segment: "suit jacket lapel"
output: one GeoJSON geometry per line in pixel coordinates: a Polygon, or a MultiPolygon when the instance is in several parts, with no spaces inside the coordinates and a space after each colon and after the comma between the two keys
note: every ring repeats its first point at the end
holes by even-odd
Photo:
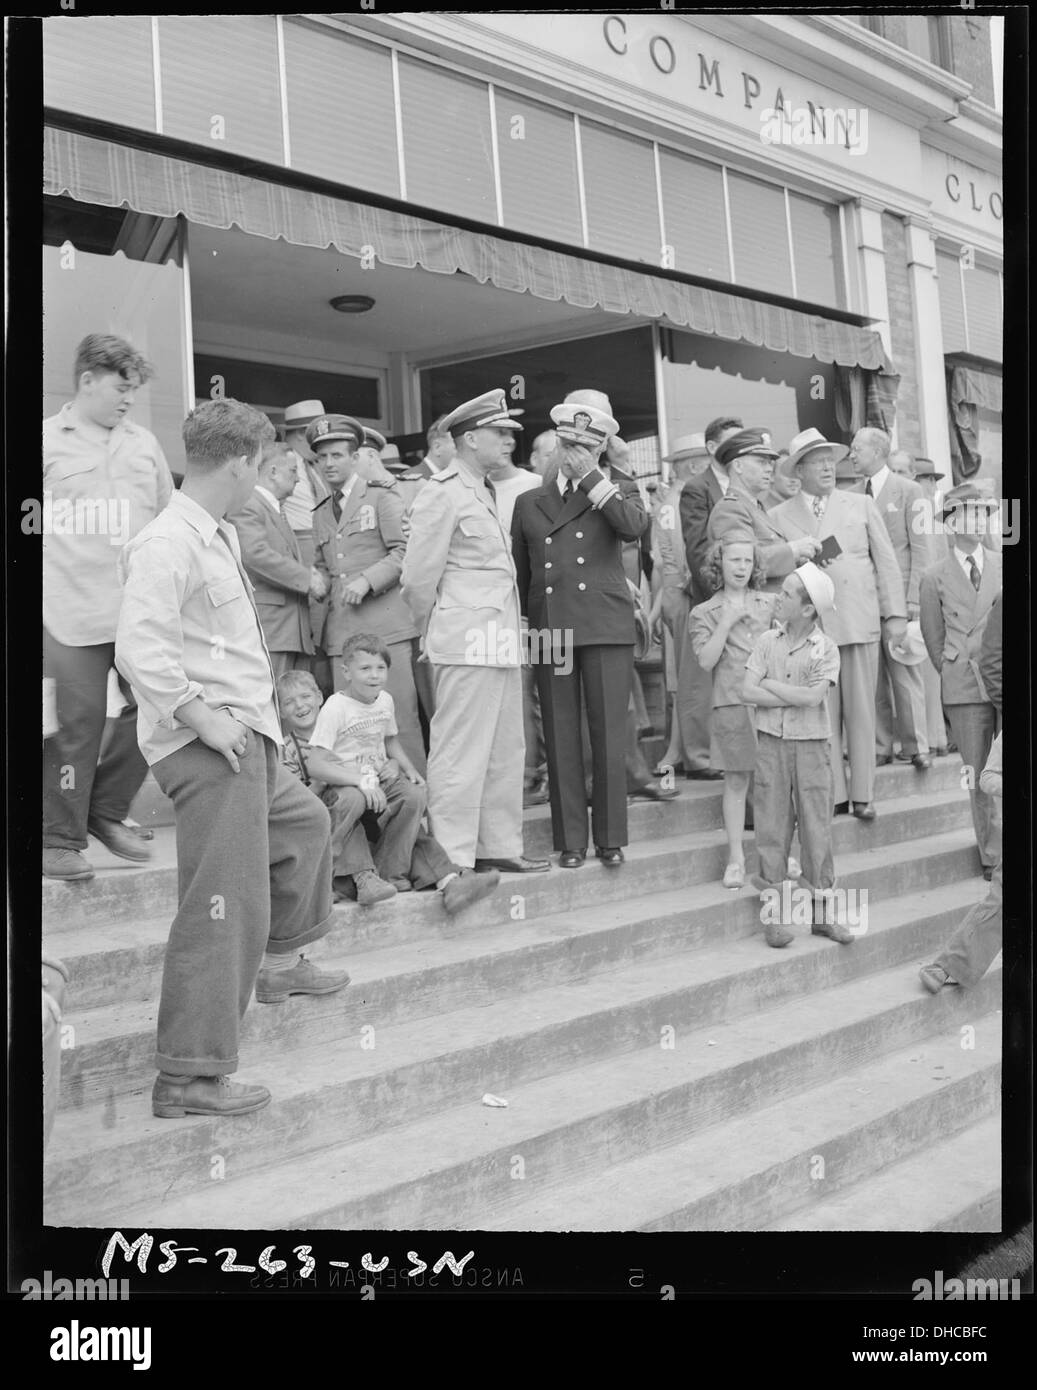
{"type": "MultiPolygon", "coordinates": [[[[961,565],[955,547],[948,557],[947,564],[949,575],[949,582],[952,588],[956,589],[960,599],[968,604],[974,612],[980,594],[975,590],[961,565]]],[[[984,570],[984,578],[986,573],[986,564],[984,570]]]]}
{"type": "Polygon", "coordinates": [[[275,522],[277,528],[289,547],[289,552],[294,559],[300,560],[301,556],[295,534],[283,512],[279,509],[275,522]]]}
{"type": "Polygon", "coordinates": [[[562,508],[562,499],[555,482],[540,487],[535,497],[536,504],[553,524],[562,508]]]}

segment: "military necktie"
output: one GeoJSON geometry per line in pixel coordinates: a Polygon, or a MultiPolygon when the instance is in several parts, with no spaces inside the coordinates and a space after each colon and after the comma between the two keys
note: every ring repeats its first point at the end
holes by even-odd
{"type": "Polygon", "coordinates": [[[563,501],[574,495],[577,489],[577,483],[572,479],[568,479],[563,495],[563,501]]]}
{"type": "Polygon", "coordinates": [[[970,574],[970,579],[974,590],[978,591],[981,583],[981,575],[976,561],[973,555],[969,554],[967,558],[970,574]]]}
{"type": "Polygon", "coordinates": [[[342,489],[335,489],[332,493],[332,509],[336,524],[340,523],[342,511],[342,489]]]}

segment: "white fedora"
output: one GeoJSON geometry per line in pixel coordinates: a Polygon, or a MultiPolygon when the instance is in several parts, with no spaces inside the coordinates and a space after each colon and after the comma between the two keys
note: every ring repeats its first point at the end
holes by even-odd
{"type": "Polygon", "coordinates": [[[680,458],[697,455],[708,454],[705,442],[704,433],[700,432],[688,435],[680,436],[672,441],[670,452],[663,458],[668,462],[673,462],[680,458]]]}
{"type": "Polygon", "coordinates": [[[920,664],[927,657],[927,650],[922,635],[920,622],[916,620],[908,621],[905,635],[901,644],[897,646],[891,641],[887,641],[887,649],[891,658],[902,665],[913,666],[920,664]]]}
{"type": "Polygon", "coordinates": [[[789,456],[777,465],[784,474],[790,474],[797,464],[811,452],[820,448],[824,448],[833,451],[833,461],[838,461],[849,455],[849,446],[828,441],[816,428],[809,428],[794,437],[789,444],[789,456]]]}
{"type": "Polygon", "coordinates": [[[326,414],[323,404],[318,400],[305,400],[287,406],[284,411],[283,423],[286,430],[305,428],[318,418],[326,414]]]}

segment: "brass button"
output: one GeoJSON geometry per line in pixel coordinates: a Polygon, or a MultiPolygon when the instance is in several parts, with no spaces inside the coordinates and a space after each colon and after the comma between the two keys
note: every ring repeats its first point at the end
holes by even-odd
{"type": "Polygon", "coordinates": [[[582,539],[583,537],[583,533],[579,531],[575,533],[577,539],[582,539]]]}
{"type": "Polygon", "coordinates": [[[549,536],[545,538],[545,544],[549,544],[548,545],[552,543],[552,538],[549,536]]]}
{"type": "Polygon", "coordinates": [[[552,567],[552,566],[551,562],[545,562],[545,569],[548,569],[552,567]]]}
{"type": "Polygon", "coordinates": [[[549,595],[553,592],[553,589],[549,586],[545,589],[545,593],[549,595]]]}
{"type": "Polygon", "coordinates": [[[583,583],[578,584],[578,589],[582,591],[586,589],[586,585],[583,583]]]}
{"type": "Polygon", "coordinates": [[[577,563],[582,565],[585,562],[583,557],[577,557],[577,563]]]}

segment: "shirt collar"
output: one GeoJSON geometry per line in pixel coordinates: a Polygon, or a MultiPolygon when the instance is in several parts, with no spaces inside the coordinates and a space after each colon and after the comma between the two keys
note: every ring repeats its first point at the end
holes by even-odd
{"type": "Polygon", "coordinates": [[[99,442],[108,443],[122,432],[133,434],[137,429],[126,416],[110,430],[81,417],[74,400],[65,403],[59,412],[59,423],[62,430],[77,431],[87,438],[99,442]]]}
{"type": "Polygon", "coordinates": [[[720,486],[722,491],[726,494],[731,482],[729,475],[718,468],[715,462],[711,462],[710,467],[713,474],[720,486]]]}
{"type": "Polygon", "coordinates": [[[277,498],[264,486],[257,483],[255,487],[255,492],[260,495],[279,516],[281,512],[281,505],[277,498]]]}
{"type": "Polygon", "coordinates": [[[199,533],[206,545],[211,544],[220,526],[210,513],[178,488],[173,493],[168,506],[180,512],[185,520],[199,533]]]}
{"type": "Polygon", "coordinates": [[[776,622],[776,627],[790,644],[789,651],[795,650],[801,645],[816,638],[823,636],[820,626],[815,622],[799,641],[794,642],[789,635],[787,622],[776,622]]]}
{"type": "Polygon", "coordinates": [[[873,497],[877,497],[885,485],[890,473],[889,466],[885,465],[871,476],[872,492],[873,497]]]}
{"type": "Polygon", "coordinates": [[[983,547],[981,543],[971,552],[965,552],[955,544],[953,548],[961,567],[965,574],[971,578],[969,562],[970,558],[975,561],[978,571],[982,576],[983,570],[983,547]]]}

